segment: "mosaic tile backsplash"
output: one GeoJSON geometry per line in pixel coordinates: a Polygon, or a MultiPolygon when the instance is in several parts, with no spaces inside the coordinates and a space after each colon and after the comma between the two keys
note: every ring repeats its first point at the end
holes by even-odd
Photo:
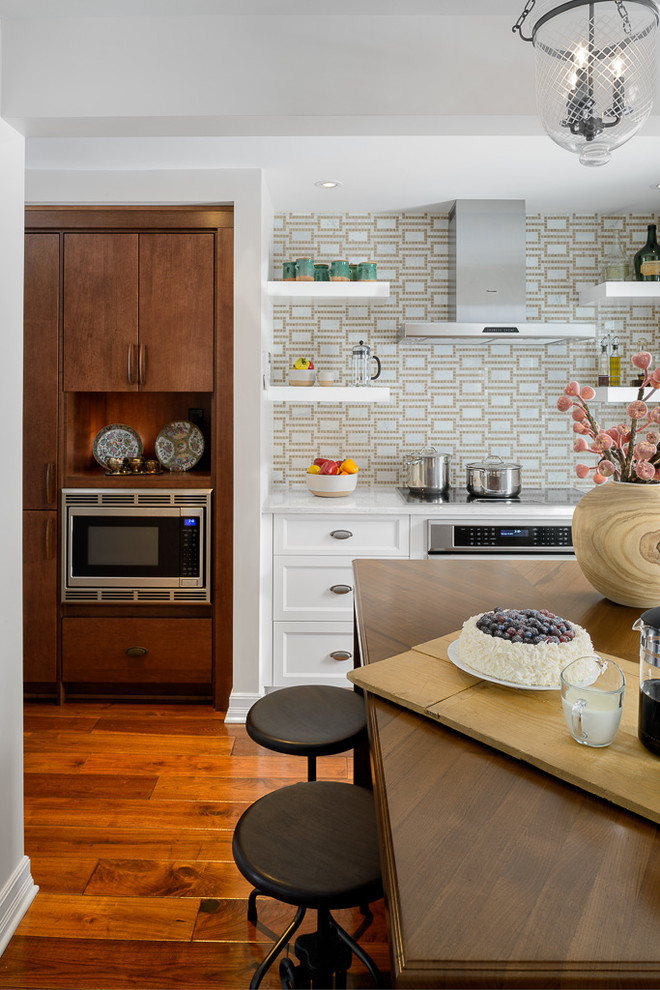
{"type": "MultiPolygon", "coordinates": [[[[304,485],[306,469],[315,456],[352,457],[360,467],[360,484],[399,485],[405,482],[404,457],[429,445],[452,454],[450,483],[464,486],[467,463],[494,454],[521,464],[525,487],[559,486],[592,487],[576,478],[570,418],[556,410],[556,399],[570,379],[595,385],[599,350],[595,343],[573,341],[548,345],[497,344],[471,345],[397,343],[397,328],[405,321],[446,320],[448,283],[448,216],[428,213],[383,214],[284,214],[275,217],[272,279],[282,279],[282,262],[308,256],[321,263],[339,259],[376,262],[378,279],[390,282],[390,298],[380,301],[301,304],[287,301],[275,304],[272,384],[286,384],[288,372],[297,356],[313,359],[316,369],[333,372],[336,384],[350,384],[351,347],[363,339],[383,363],[379,382],[390,387],[390,403],[377,404],[275,403],[273,421],[273,484],[304,485]]],[[[578,284],[598,282],[605,254],[618,234],[630,258],[646,240],[646,228],[653,216],[527,215],[527,320],[552,320],[596,322],[598,340],[604,333],[618,334],[622,361],[622,385],[632,376],[631,355],[643,346],[658,357],[658,327],[652,305],[579,307],[578,284]]],[[[593,406],[605,428],[625,418],[625,405],[593,406]]]]}

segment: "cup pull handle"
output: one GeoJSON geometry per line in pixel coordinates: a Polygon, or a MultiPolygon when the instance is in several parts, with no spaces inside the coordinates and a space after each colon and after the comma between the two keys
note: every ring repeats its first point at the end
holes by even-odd
{"type": "Polygon", "coordinates": [[[126,649],[126,654],[131,657],[142,657],[147,655],[148,649],[144,647],[134,646],[126,649]]]}
{"type": "Polygon", "coordinates": [[[350,652],[343,650],[339,650],[330,653],[329,655],[332,659],[336,661],[341,662],[348,660],[352,658],[352,654],[350,652]]]}
{"type": "Polygon", "coordinates": [[[330,533],[331,537],[338,540],[345,540],[353,537],[353,532],[346,530],[335,530],[330,533]]]}
{"type": "Polygon", "coordinates": [[[349,593],[353,590],[351,586],[343,584],[338,584],[330,587],[330,591],[337,595],[344,595],[349,593]]]}

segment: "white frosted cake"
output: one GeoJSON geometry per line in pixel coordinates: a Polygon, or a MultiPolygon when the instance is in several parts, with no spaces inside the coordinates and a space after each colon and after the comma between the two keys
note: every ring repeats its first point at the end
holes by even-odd
{"type": "MultiPolygon", "coordinates": [[[[505,609],[497,607],[493,611],[472,616],[463,625],[458,641],[458,659],[472,668],[493,677],[519,684],[559,687],[561,670],[573,660],[593,654],[594,650],[590,637],[586,630],[574,622],[570,622],[544,609],[505,609]]],[[[591,664],[585,660],[585,677],[590,673],[591,664]]]]}

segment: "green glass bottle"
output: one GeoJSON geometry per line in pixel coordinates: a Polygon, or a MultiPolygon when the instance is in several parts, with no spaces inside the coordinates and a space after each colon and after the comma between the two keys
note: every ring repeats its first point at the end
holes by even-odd
{"type": "Polygon", "coordinates": [[[646,244],[634,256],[635,277],[637,281],[660,281],[660,246],[657,241],[656,230],[656,224],[649,224],[647,240],[646,244]]]}

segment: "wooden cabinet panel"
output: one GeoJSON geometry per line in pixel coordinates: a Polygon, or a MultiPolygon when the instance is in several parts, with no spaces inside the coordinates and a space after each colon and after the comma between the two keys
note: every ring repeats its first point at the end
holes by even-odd
{"type": "Polygon", "coordinates": [[[56,525],[57,513],[53,511],[25,511],[23,515],[23,633],[24,679],[28,684],[51,685],[54,691],[57,681],[57,625],[58,609],[57,586],[57,532],[56,525]]]}
{"type": "Polygon", "coordinates": [[[63,390],[98,391],[137,390],[138,296],[138,234],[94,232],[90,233],[65,233],[63,255],[63,390]]]}
{"type": "Polygon", "coordinates": [[[23,443],[23,508],[28,509],[47,509],[55,506],[57,485],[56,471],[58,430],[58,330],[59,308],[59,235],[55,233],[32,233],[25,236],[24,302],[23,443]]]}
{"type": "Polygon", "coordinates": [[[140,386],[143,391],[213,391],[214,285],[214,234],[205,232],[177,233],[141,233],[139,257],[140,279],[139,306],[139,341],[142,372],[140,386]]]}
{"type": "Polygon", "coordinates": [[[197,684],[211,684],[212,658],[212,619],[64,618],[62,622],[62,680],[67,682],[135,684],[178,683],[197,684]],[[147,650],[143,655],[132,655],[126,651],[147,650]]]}

